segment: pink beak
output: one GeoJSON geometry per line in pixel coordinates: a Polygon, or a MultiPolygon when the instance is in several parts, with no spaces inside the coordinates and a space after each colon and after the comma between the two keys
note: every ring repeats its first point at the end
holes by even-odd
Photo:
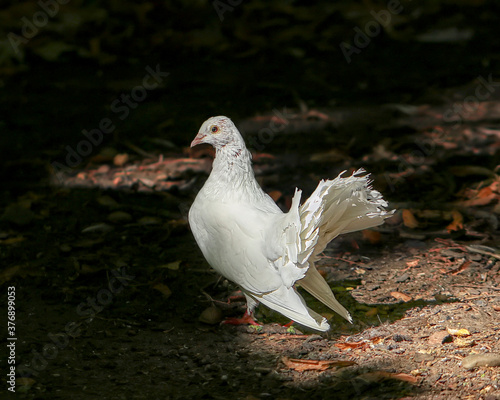
{"type": "Polygon", "coordinates": [[[203,142],[206,137],[206,135],[201,133],[198,133],[194,140],[192,142],[190,146],[191,147],[193,147],[199,144],[203,143],[203,142]]]}

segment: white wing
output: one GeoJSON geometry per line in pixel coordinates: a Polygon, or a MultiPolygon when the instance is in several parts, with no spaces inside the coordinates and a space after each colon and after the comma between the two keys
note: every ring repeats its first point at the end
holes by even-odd
{"type": "Polygon", "coordinates": [[[266,233],[273,224],[275,219],[282,215],[281,211],[271,213],[267,210],[263,211],[249,204],[241,203],[212,203],[206,202],[198,196],[189,213],[189,221],[194,236],[208,263],[223,276],[237,284],[250,293],[258,295],[275,290],[282,285],[282,281],[273,263],[266,255],[268,251],[265,239],[266,233]]]}

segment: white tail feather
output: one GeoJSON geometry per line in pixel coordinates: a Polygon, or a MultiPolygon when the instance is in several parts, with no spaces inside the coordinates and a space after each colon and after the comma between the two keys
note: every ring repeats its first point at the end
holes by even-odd
{"type": "Polygon", "coordinates": [[[253,295],[257,301],[259,301],[275,311],[277,311],[296,322],[313,329],[321,331],[327,331],[330,327],[325,318],[314,311],[307,307],[302,297],[293,287],[288,288],[283,286],[278,289],[270,293],[257,296],[253,295]]]}
{"type": "Polygon", "coordinates": [[[351,315],[335,298],[329,286],[319,273],[314,265],[317,254],[321,253],[330,241],[341,234],[366,229],[382,224],[394,212],[388,212],[384,209],[387,205],[379,192],[372,189],[367,175],[358,176],[366,172],[362,169],[358,169],[352,176],[345,178],[341,177],[345,171],[333,180],[321,181],[316,189],[310,197],[299,209],[301,224],[298,260],[303,264],[308,263],[309,267],[304,277],[297,282],[316,298],[352,323],[351,315]]]}
{"type": "Polygon", "coordinates": [[[310,263],[308,270],[304,278],[297,282],[300,285],[312,295],[331,309],[352,323],[352,319],[350,314],[337,300],[334,296],[331,289],[327,283],[319,273],[313,263],[310,263]]]}

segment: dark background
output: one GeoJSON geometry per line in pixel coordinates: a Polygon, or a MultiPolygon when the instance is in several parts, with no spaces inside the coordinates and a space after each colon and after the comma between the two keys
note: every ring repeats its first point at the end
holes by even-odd
{"type": "Polygon", "coordinates": [[[343,42],[353,44],[359,28],[364,31],[374,20],[373,13],[387,12],[385,2],[343,2],[339,4],[292,1],[243,1],[222,11],[222,22],[215,7],[226,3],[152,1],[148,2],[90,1],[75,1],[59,6],[58,12],[37,30],[37,34],[17,46],[17,52],[12,50],[12,32],[22,38],[23,28],[42,10],[36,2],[5,3],[0,16],[3,35],[0,63],[2,89],[0,100],[2,116],[0,143],[4,160],[38,159],[43,162],[60,159],[67,145],[74,146],[82,139],[81,130],[97,127],[101,119],[115,115],[110,109],[111,102],[141,83],[146,67],[159,65],[161,70],[171,73],[159,88],[150,92],[147,97],[117,128],[104,144],[119,147],[125,139],[141,144],[147,136],[165,137],[180,148],[187,145],[203,120],[212,115],[228,115],[236,121],[280,107],[297,107],[302,103],[310,107],[357,106],[390,103],[415,104],[444,103],[451,100],[447,89],[468,84],[479,76],[497,75],[499,59],[498,28],[498,4],[493,1],[400,1],[397,14],[390,14],[390,22],[357,54],[348,63],[340,47],[343,42]]]}
{"type": "Polygon", "coordinates": [[[0,2],[0,282],[3,294],[10,285],[16,288],[18,364],[32,368],[37,353],[49,361],[35,375],[19,374],[17,397],[33,399],[119,399],[332,398],[403,398],[420,394],[427,400],[445,390],[452,399],[466,393],[472,396],[499,378],[497,371],[464,372],[456,362],[470,353],[451,344],[442,351],[451,366],[426,354],[415,354],[442,323],[467,318],[478,345],[471,351],[498,350],[499,268],[498,253],[498,187],[500,99],[496,81],[500,81],[499,2],[491,0],[307,1],[129,1],[71,0],[63,5],[51,0],[41,4],[35,1],[0,2]],[[309,194],[320,179],[335,177],[342,170],[366,167],[397,216],[377,231],[336,239],[321,267],[337,297],[354,314],[354,326],[332,316],[332,332],[308,342],[271,322],[288,322],[261,306],[256,317],[265,324],[263,333],[217,325],[222,317],[242,315],[243,305],[225,303],[235,288],[210,270],[197,248],[186,221],[186,212],[210,169],[210,150],[191,151],[189,145],[204,120],[213,115],[229,115],[251,144],[276,110],[289,110],[290,125],[262,147],[253,148],[258,181],[286,210],[296,185],[309,194]],[[300,373],[283,367],[282,357],[357,361],[345,374],[300,373]],[[124,268],[131,277],[124,290],[92,318],[77,309],[105,289],[116,271],[124,268]],[[73,164],[67,161],[86,137],[81,132],[94,130],[109,118],[115,128],[73,164]],[[122,110],[125,96],[141,93],[143,80],[151,69],[170,74],[141,100],[122,110]],[[44,352],[52,334],[63,332],[70,321],[80,328],[50,361],[44,352]],[[371,373],[409,373],[421,367],[421,386],[373,380],[371,373]],[[334,346],[338,342],[360,342],[383,337],[385,341],[372,353],[343,352],[334,346]],[[222,311],[209,326],[199,321],[199,317],[213,303],[222,311]],[[477,88],[493,80],[485,99],[477,97],[477,88]],[[484,253],[469,252],[465,245],[493,246],[484,253]],[[130,184],[117,178],[130,170],[130,184]],[[474,319],[466,311],[479,309],[482,314],[474,319]],[[117,161],[116,154],[129,157],[123,164],[117,161]],[[357,46],[347,59],[343,50],[357,46]],[[483,303],[467,303],[470,296],[483,303]],[[375,21],[385,15],[383,27],[375,21]],[[496,300],[497,314],[490,307],[496,300]]]}

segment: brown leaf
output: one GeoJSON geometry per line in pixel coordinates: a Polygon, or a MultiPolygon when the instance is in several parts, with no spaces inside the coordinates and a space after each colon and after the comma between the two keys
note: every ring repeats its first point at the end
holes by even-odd
{"type": "Polygon", "coordinates": [[[362,231],[362,234],[364,239],[369,241],[372,244],[376,244],[380,243],[381,239],[381,233],[378,231],[373,230],[369,229],[366,229],[362,231]]]}
{"type": "Polygon", "coordinates": [[[406,262],[407,267],[410,268],[417,267],[419,263],[419,260],[414,260],[406,262]]]}
{"type": "Polygon", "coordinates": [[[418,378],[414,376],[404,373],[393,373],[385,371],[373,371],[360,375],[359,378],[369,382],[378,382],[387,379],[394,379],[403,381],[408,382],[414,384],[418,382],[418,378]]]}
{"type": "Polygon", "coordinates": [[[406,227],[413,229],[419,226],[419,224],[417,220],[411,211],[405,208],[402,212],[403,222],[406,227]]]}
{"type": "Polygon", "coordinates": [[[297,371],[306,371],[310,370],[323,371],[335,367],[345,367],[353,365],[356,365],[356,363],[352,361],[332,360],[322,360],[300,359],[290,359],[286,357],[282,357],[282,361],[288,368],[293,369],[297,371]]]}
{"type": "Polygon", "coordinates": [[[157,283],[152,287],[162,293],[166,298],[170,297],[170,296],[172,293],[168,286],[162,283],[157,283]]]}
{"type": "Polygon", "coordinates": [[[460,212],[456,210],[452,210],[451,213],[453,219],[452,221],[446,228],[448,232],[457,231],[461,230],[464,228],[463,223],[463,217],[460,212]]]}
{"type": "Polygon", "coordinates": [[[129,155],[125,153],[123,154],[119,154],[115,155],[113,161],[114,165],[119,166],[121,167],[129,161],[129,155]]]}
{"type": "Polygon", "coordinates": [[[392,297],[396,298],[397,299],[401,300],[405,302],[408,302],[412,300],[412,297],[403,293],[395,291],[390,293],[392,297]]]}
{"type": "Polygon", "coordinates": [[[363,349],[363,350],[369,347],[369,343],[365,341],[361,341],[357,342],[343,342],[335,343],[334,345],[339,348],[343,350],[350,349],[363,349]]]}
{"type": "Polygon", "coordinates": [[[500,311],[500,305],[493,305],[492,308],[496,311],[500,311]]]}
{"type": "Polygon", "coordinates": [[[462,201],[460,204],[465,207],[476,206],[481,206],[489,204],[493,201],[498,199],[498,194],[494,192],[491,186],[487,186],[478,191],[476,195],[472,198],[470,200],[462,201]]]}
{"type": "Polygon", "coordinates": [[[452,275],[456,275],[464,271],[471,263],[471,261],[465,261],[457,268],[448,272],[447,273],[447,274],[452,275]]]}

